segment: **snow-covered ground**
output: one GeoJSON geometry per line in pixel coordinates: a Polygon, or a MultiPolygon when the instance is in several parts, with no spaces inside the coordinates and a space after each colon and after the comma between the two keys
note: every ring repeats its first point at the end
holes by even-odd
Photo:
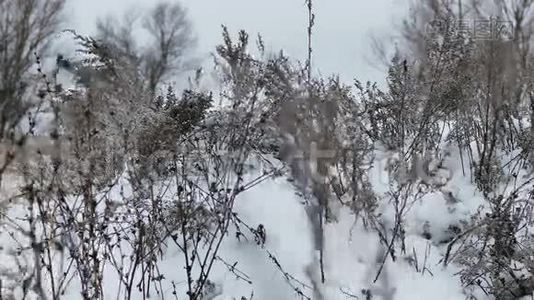
{"type": "MultiPolygon", "coordinates": [[[[406,254],[401,254],[395,262],[388,258],[378,280],[374,281],[383,259],[384,253],[376,233],[365,229],[359,219],[346,207],[336,209],[336,222],[327,223],[325,230],[325,284],[321,287],[324,299],[366,299],[364,291],[368,290],[374,299],[424,300],[428,299],[443,300],[465,299],[459,279],[455,274],[458,270],[455,265],[443,266],[442,261],[446,245],[440,243],[449,225],[457,224],[461,220],[466,220],[483,204],[482,199],[458,167],[459,160],[452,156],[445,167],[452,173],[451,180],[439,191],[428,193],[412,205],[406,215],[406,254]],[[447,202],[444,194],[449,191],[456,199],[455,203],[447,202]],[[426,227],[432,237],[426,240],[423,236],[426,227]]],[[[242,220],[253,228],[262,223],[266,230],[267,238],[263,248],[249,237],[249,241],[235,238],[235,229],[231,229],[221,248],[220,257],[232,265],[237,261],[236,269],[244,273],[251,283],[238,278],[222,263],[217,264],[210,277],[215,286],[213,300],[250,298],[250,294],[256,299],[300,299],[295,287],[313,300],[313,295],[307,270],[317,254],[314,249],[311,224],[306,214],[304,201],[297,195],[296,190],[285,177],[266,181],[241,195],[236,202],[235,211],[242,220]],[[282,267],[282,272],[268,255],[273,254],[282,267]],[[295,280],[286,281],[283,271],[293,276],[295,280]]],[[[166,278],[164,288],[169,298],[173,295],[171,281],[175,281],[178,294],[184,295],[186,290],[183,256],[179,250],[170,246],[159,268],[166,278]]],[[[388,190],[386,164],[378,158],[371,173],[371,180],[377,193],[388,190]]],[[[116,294],[114,274],[106,274],[106,291],[111,299],[116,294]]],[[[381,209],[388,220],[394,222],[390,206],[384,200],[381,209]]],[[[73,300],[80,291],[73,286],[70,294],[73,300]]],[[[379,152],[377,157],[387,157],[379,152]]]]}
{"type": "MultiPolygon", "coordinates": [[[[366,292],[371,294],[373,299],[393,299],[406,300],[421,299],[450,300],[466,298],[458,278],[455,274],[458,270],[455,265],[443,266],[442,261],[446,244],[440,244],[448,227],[468,218],[483,204],[482,199],[458,167],[458,161],[452,154],[445,167],[452,177],[441,190],[428,193],[414,203],[405,215],[406,237],[406,253],[400,253],[394,262],[388,256],[379,278],[375,280],[383,260],[385,252],[375,232],[365,229],[361,221],[346,206],[335,209],[335,222],[326,223],[324,234],[325,240],[325,284],[320,286],[324,299],[366,299],[366,292]],[[455,198],[454,202],[446,200],[447,191],[455,198]],[[428,232],[431,238],[424,238],[423,232],[428,232]]],[[[250,299],[252,294],[254,299],[299,299],[298,290],[313,300],[313,295],[308,271],[318,253],[314,250],[311,224],[305,210],[305,203],[285,176],[274,179],[268,180],[244,193],[236,200],[235,211],[240,218],[252,228],[262,224],[266,231],[266,242],[262,247],[252,239],[235,239],[235,231],[232,227],[221,248],[219,255],[227,264],[232,265],[248,282],[238,277],[222,262],[217,263],[209,278],[213,285],[211,299],[250,299]],[[281,265],[281,270],[270,255],[281,265]],[[285,274],[292,276],[289,280],[285,274]]],[[[185,295],[186,285],[183,256],[179,249],[170,245],[158,267],[165,278],[162,282],[165,298],[172,298],[174,281],[178,295],[185,295]]],[[[377,153],[377,159],[370,173],[375,192],[380,196],[388,190],[386,164],[387,154],[377,153]]],[[[118,288],[116,272],[110,268],[104,273],[105,293],[106,299],[115,299],[118,288]]],[[[388,201],[381,201],[380,204],[386,223],[395,221],[388,201]]],[[[79,299],[80,287],[74,279],[64,299],[79,299]]],[[[8,214],[12,217],[24,213],[24,209],[15,205],[8,214]]],[[[4,233],[2,241],[3,247],[15,246],[4,233]]],[[[8,257],[4,256],[2,267],[8,267],[8,257]]]]}
{"type": "MultiPolygon", "coordinates": [[[[457,273],[460,268],[452,263],[444,267],[443,260],[447,246],[446,241],[451,238],[450,228],[467,221],[478,211],[485,208],[485,201],[472,182],[469,170],[462,170],[459,153],[450,149],[445,156],[441,169],[437,176],[443,183],[440,188],[430,191],[411,202],[403,216],[405,229],[405,253],[397,249],[397,259],[385,258],[386,252],[375,231],[366,229],[361,219],[347,207],[335,207],[333,222],[326,223],[324,230],[324,267],[325,283],[318,286],[325,300],[350,299],[410,300],[423,299],[444,300],[467,299],[457,273]]],[[[246,299],[275,300],[314,298],[310,273],[318,270],[310,267],[316,264],[318,254],[314,247],[312,229],[305,202],[286,176],[267,180],[242,194],[236,200],[234,211],[244,222],[254,228],[261,224],[265,229],[266,239],[264,245],[258,245],[252,237],[238,239],[232,226],[220,249],[219,255],[222,260],[217,262],[211,273],[212,291],[207,299],[220,300],[246,299]]],[[[345,77],[356,75],[352,71],[363,64],[362,60],[348,64],[348,53],[356,55],[363,50],[353,45],[338,45],[342,58],[325,50],[321,53],[321,41],[331,46],[332,40],[323,39],[347,24],[321,22],[317,38],[319,42],[317,65],[327,71],[342,72],[345,77]]],[[[391,188],[387,168],[392,154],[377,149],[369,177],[378,200],[378,209],[387,227],[395,224],[395,211],[387,196],[391,188]]],[[[173,299],[174,287],[183,300],[187,289],[183,254],[170,242],[158,267],[164,278],[162,282],[165,299],[173,299]]],[[[10,235],[7,227],[0,230],[0,252],[8,255],[0,256],[0,275],[5,274],[17,263],[12,256],[19,246],[10,235]]],[[[303,52],[294,43],[305,46],[304,36],[298,31],[301,40],[295,41],[288,35],[278,41],[273,32],[280,32],[287,23],[271,27],[265,39],[275,48],[286,48],[302,57],[303,52]]],[[[116,299],[119,288],[116,272],[108,267],[104,273],[104,294],[107,299],[116,299]]],[[[15,202],[8,205],[0,202],[0,211],[12,218],[25,216],[25,207],[15,202]]],[[[207,4],[199,2],[189,4],[198,24],[203,14],[211,15],[216,9],[205,11],[207,4]]],[[[1,194],[14,196],[17,178],[4,177],[1,194]]],[[[66,293],[64,299],[80,299],[80,284],[73,279],[66,293]]],[[[202,47],[212,49],[214,39],[219,39],[219,33],[206,37],[200,33],[202,47]]],[[[15,296],[17,300],[22,297],[23,282],[4,282],[4,287],[8,284],[20,285],[15,296]]],[[[264,24],[273,21],[262,19],[252,31],[265,32],[264,24]]],[[[234,3],[220,10],[232,14],[240,5],[234,3]]],[[[324,6],[323,10],[334,21],[336,13],[324,6]]],[[[111,198],[125,196],[118,188],[112,192],[111,198]]],[[[377,0],[377,8],[383,9],[391,3],[377,0]]],[[[248,25],[235,21],[229,25],[246,29],[248,25]]],[[[218,16],[205,22],[212,24],[221,20],[218,16]]],[[[348,8],[343,15],[345,22],[351,15],[348,8]]],[[[246,15],[244,19],[255,23],[256,18],[246,15]]],[[[344,43],[350,38],[350,32],[344,32],[344,43]]],[[[379,72],[369,77],[376,79],[384,74],[379,72]]],[[[299,23],[291,32],[306,27],[299,23]]],[[[483,295],[477,295],[478,300],[491,299],[483,295]]],[[[362,40],[363,33],[359,30],[357,41],[362,40]]],[[[94,19],[78,21],[90,24],[94,19]]],[[[365,9],[358,14],[367,15],[365,9]]],[[[132,299],[144,299],[139,295],[132,299]]],[[[372,69],[365,67],[363,73],[372,69]]]]}

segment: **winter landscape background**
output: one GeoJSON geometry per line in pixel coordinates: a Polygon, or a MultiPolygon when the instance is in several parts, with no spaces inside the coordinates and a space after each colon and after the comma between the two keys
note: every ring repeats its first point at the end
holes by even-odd
{"type": "Polygon", "coordinates": [[[417,299],[532,299],[534,295],[534,155],[534,78],[533,65],[534,3],[526,0],[492,1],[431,0],[427,1],[236,1],[191,0],[169,1],[0,0],[0,300],[23,299],[417,299]]]}

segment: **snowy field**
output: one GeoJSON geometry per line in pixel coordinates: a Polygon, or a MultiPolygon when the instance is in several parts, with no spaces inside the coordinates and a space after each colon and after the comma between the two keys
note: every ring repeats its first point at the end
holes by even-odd
{"type": "MultiPolygon", "coordinates": [[[[165,43],[156,43],[135,31],[112,27],[122,14],[141,15],[149,11],[153,1],[67,0],[59,27],[70,30],[50,34],[52,57],[41,59],[32,45],[24,42],[0,44],[0,69],[8,61],[27,61],[18,81],[37,82],[29,94],[39,97],[10,130],[3,118],[0,150],[0,300],[69,299],[310,300],[534,300],[534,229],[534,146],[534,90],[530,46],[534,38],[533,16],[522,38],[496,42],[475,42],[451,29],[434,40],[416,30],[433,14],[441,21],[463,16],[462,2],[448,1],[411,12],[422,20],[408,21],[408,3],[390,0],[365,1],[337,0],[313,1],[314,20],[306,9],[307,1],[183,0],[195,37],[184,37],[191,45],[192,58],[183,63],[179,46],[164,53],[165,43]],[[107,28],[95,26],[97,18],[112,14],[110,41],[88,38],[107,28]],[[9,59],[9,53],[34,49],[31,59],[9,59]],[[317,142],[336,154],[316,157],[317,142]],[[27,130],[18,141],[15,130],[27,130]]],[[[144,23],[148,33],[165,40],[166,29],[158,27],[173,6],[161,6],[165,9],[144,23]]],[[[521,6],[496,6],[521,29],[520,10],[521,6]]],[[[6,84],[0,86],[0,97],[24,98],[6,84]]],[[[0,25],[0,38],[24,36],[24,30],[4,36],[0,25]]],[[[11,20],[11,14],[0,12],[0,24],[11,20]]],[[[2,98],[2,119],[5,106],[16,105],[2,98]]]]}

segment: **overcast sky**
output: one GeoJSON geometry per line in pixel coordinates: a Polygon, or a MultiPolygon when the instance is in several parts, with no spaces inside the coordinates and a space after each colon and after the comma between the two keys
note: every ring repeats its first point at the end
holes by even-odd
{"type": "MultiPolygon", "coordinates": [[[[406,1],[400,0],[314,0],[316,19],[314,41],[314,68],[324,75],[338,73],[344,80],[349,82],[355,77],[361,80],[383,81],[383,72],[368,63],[373,54],[370,45],[370,36],[375,35],[382,38],[390,45],[389,36],[395,33],[395,27],[399,25],[406,8],[406,1]]],[[[252,37],[261,33],[269,50],[277,51],[282,48],[293,59],[305,60],[307,47],[306,40],[307,12],[304,0],[180,0],[187,8],[199,41],[197,54],[205,58],[221,40],[221,24],[226,25],[234,33],[240,29],[245,29],[252,37]]],[[[68,0],[66,12],[68,17],[66,27],[75,29],[84,34],[92,34],[97,17],[109,14],[119,15],[129,8],[146,9],[155,0],[68,0]]]]}

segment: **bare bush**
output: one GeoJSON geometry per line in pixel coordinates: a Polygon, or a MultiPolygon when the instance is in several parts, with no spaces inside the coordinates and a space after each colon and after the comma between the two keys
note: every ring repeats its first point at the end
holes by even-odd
{"type": "Polygon", "coordinates": [[[532,175],[528,168],[531,150],[530,133],[532,127],[529,114],[525,114],[530,104],[529,94],[531,77],[528,70],[532,28],[530,3],[523,1],[484,3],[477,1],[431,1],[414,8],[414,18],[404,29],[408,57],[414,60],[414,87],[421,87],[413,97],[427,99],[421,116],[414,115],[419,133],[428,130],[430,123],[452,129],[446,137],[439,134],[429,137],[430,144],[416,137],[412,144],[424,145],[414,153],[427,150],[429,146],[438,150],[442,138],[458,147],[465,173],[472,174],[472,179],[487,201],[488,215],[473,219],[449,245],[449,251],[454,249],[463,254],[458,262],[464,265],[461,278],[466,286],[476,286],[500,299],[511,299],[532,293],[529,275],[520,279],[516,274],[527,271],[528,259],[514,255],[531,247],[527,215],[522,213],[532,204],[527,199],[532,189],[532,175]],[[480,39],[473,24],[484,21],[491,22],[491,35],[486,39],[480,39]],[[499,21],[513,31],[511,37],[495,25],[499,21]],[[459,239],[465,242],[456,248],[459,239]],[[465,23],[471,31],[461,27],[465,23]]]}
{"type": "MultiPolygon", "coordinates": [[[[218,252],[232,225],[238,226],[233,208],[238,196],[274,174],[276,169],[254,176],[249,169],[265,162],[259,143],[262,133],[255,131],[264,120],[260,108],[266,105],[260,94],[263,87],[259,77],[256,82],[243,75],[255,72],[251,58],[245,54],[245,48],[236,45],[225,30],[225,43],[217,48],[222,81],[227,88],[221,96],[228,105],[211,111],[212,94],[186,90],[178,100],[173,90],[153,101],[147,87],[137,79],[138,66],[134,65],[114,47],[75,34],[86,57],[79,61],[71,61],[64,57],[57,58],[60,67],[68,66],[80,84],[76,90],[64,90],[52,82],[57,88],[44,95],[54,110],[54,125],[51,134],[55,153],[38,153],[33,165],[27,165],[24,174],[25,183],[17,197],[17,203],[24,203],[24,215],[19,218],[4,215],[1,224],[12,244],[2,252],[16,260],[19,273],[1,277],[6,295],[60,299],[73,280],[79,283],[82,299],[102,299],[105,293],[104,272],[111,269],[118,282],[118,297],[130,299],[139,295],[164,294],[163,286],[174,284],[175,278],[165,278],[158,266],[171,242],[183,255],[183,265],[177,265],[176,269],[183,269],[187,284],[184,295],[191,299],[203,299],[215,288],[209,277],[214,265],[223,261],[218,252]],[[21,289],[16,282],[28,282],[21,289]]],[[[245,34],[241,33],[239,43],[246,43],[245,34]]]]}
{"type": "MultiPolygon", "coordinates": [[[[34,96],[33,92],[38,88],[34,84],[36,75],[30,73],[30,68],[35,65],[40,56],[46,49],[51,37],[60,21],[60,13],[64,4],[64,0],[28,1],[6,0],[0,2],[0,141],[10,149],[2,154],[0,170],[2,174],[16,156],[14,145],[23,144],[25,133],[21,132],[20,126],[26,114],[31,108],[35,108],[42,100],[34,96]]],[[[30,114],[30,129],[35,128],[34,117],[30,114]]]]}

